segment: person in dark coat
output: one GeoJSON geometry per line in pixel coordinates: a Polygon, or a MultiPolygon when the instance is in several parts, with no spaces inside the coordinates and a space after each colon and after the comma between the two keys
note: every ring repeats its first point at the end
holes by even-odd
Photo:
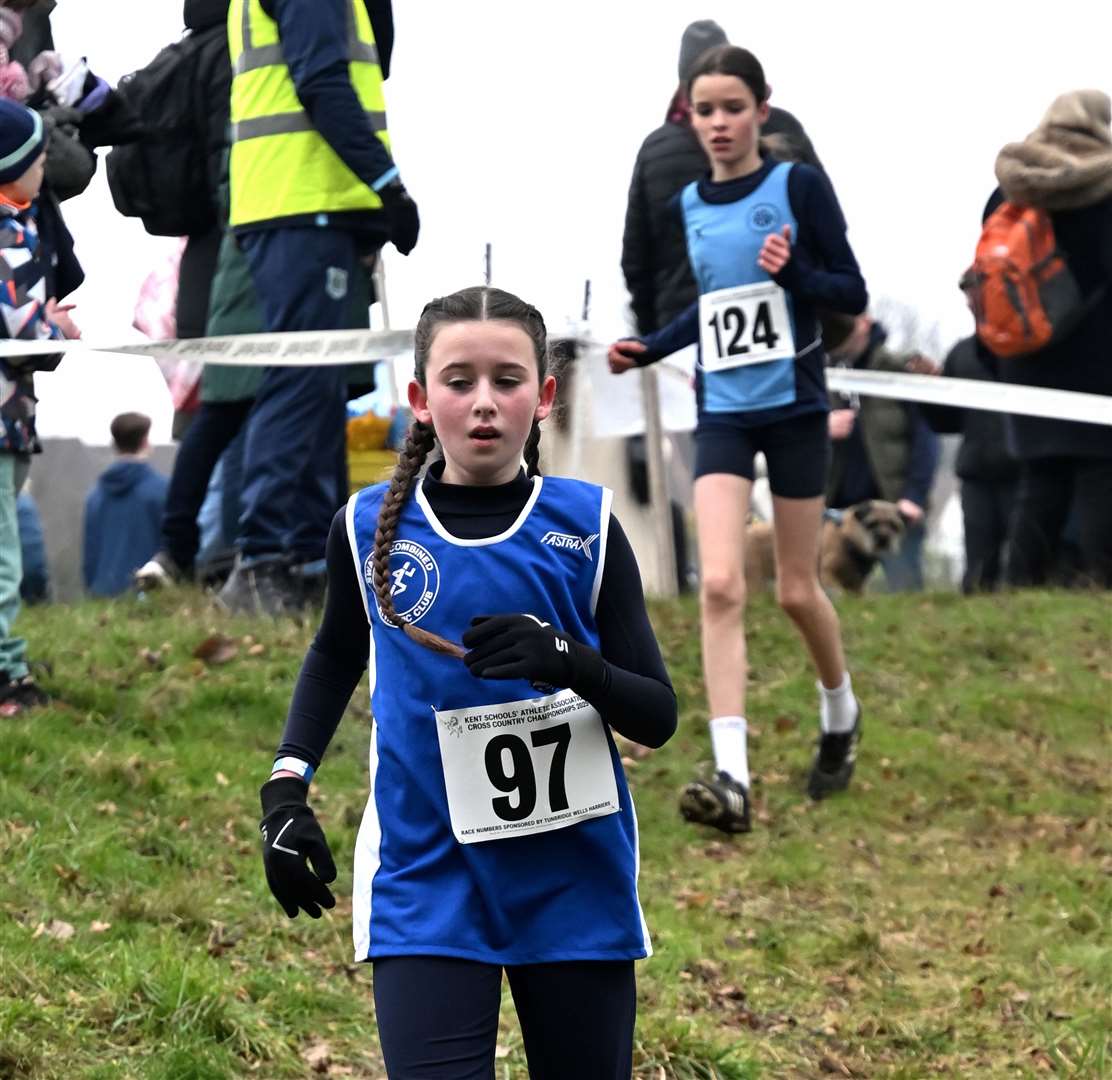
{"type": "MultiPolygon", "coordinates": [[[[899,552],[881,559],[889,591],[919,591],[924,587],[922,563],[929,496],[939,457],[939,444],[916,403],[872,396],[841,400],[843,395],[833,395],[829,423],[832,451],[826,494],[829,508],[843,509],[868,499],[884,499],[897,505],[906,527],[899,552]]],[[[886,346],[887,332],[881,324],[862,314],[857,317],[853,332],[829,355],[833,363],[862,370],[904,370],[909,358],[896,354],[886,346]]]]}
{"type": "Polygon", "coordinates": [[[111,431],[118,458],[101,476],[86,499],[83,544],[83,576],[86,589],[94,596],[109,597],[125,592],[131,585],[133,572],[149,559],[158,547],[159,527],[166,496],[167,480],[148,464],[150,418],[138,413],[123,413],[112,420],[111,431]]]}
{"type": "MultiPolygon", "coordinates": [[[[1004,382],[1108,396],[1112,414],[1112,105],[1103,91],[1085,90],[1060,95],[1028,139],[1003,147],[995,165],[1000,188],[988,202],[986,217],[1004,200],[1048,211],[1058,244],[1088,306],[1081,321],[1067,337],[1029,356],[997,360],[998,376],[1004,382]]],[[[1072,507],[1076,514],[1084,573],[1099,587],[1112,588],[1112,426],[1019,415],[1011,417],[1010,437],[1021,466],[1018,500],[1008,543],[1006,582],[1018,586],[1046,584],[1054,569],[1058,544],[1072,507]]]]}
{"type": "Polygon", "coordinates": [[[50,19],[52,13],[57,6],[55,0],[5,0],[0,5],[21,13],[22,17],[22,33],[10,51],[11,59],[20,63],[27,69],[31,62],[44,51],[54,51],[54,43],[50,19]]]}
{"type": "MultiPolygon", "coordinates": [[[[196,150],[205,157],[211,199],[214,206],[219,206],[224,157],[228,144],[227,132],[230,90],[232,77],[227,40],[227,24],[229,0],[185,0],[183,16],[185,26],[192,35],[204,37],[198,56],[196,150]]],[[[215,274],[224,224],[218,220],[206,233],[189,237],[181,261],[176,317],[178,338],[204,337],[208,312],[210,292],[215,274]]]]}
{"type": "MultiPolygon", "coordinates": [[[[683,35],[678,66],[679,86],[673,97],[664,123],[646,137],[637,155],[630,187],[624,230],[621,263],[639,335],[646,335],[668,324],[697,298],[697,289],[688,263],[687,246],[672,199],[688,184],[709,172],[709,163],[690,125],[690,106],[684,88],[696,61],[708,49],[728,42],[724,30],[710,19],[690,23],[683,35]]],[[[822,167],[802,124],[788,111],[771,106],[768,120],[762,126],[762,138],[781,139],[791,147],[790,159],[822,167]]]]}
{"type": "MultiPolygon", "coordinates": [[[[1002,579],[1004,549],[1018,488],[1019,464],[1009,447],[1007,437],[1008,415],[998,412],[920,402],[918,408],[929,425],[936,434],[961,434],[962,438],[954,470],[961,481],[961,501],[964,529],[965,567],[961,590],[966,594],[996,590],[1002,579]]],[[[973,334],[959,341],[948,353],[940,373],[945,377],[995,381],[995,359],[973,334]]]]}

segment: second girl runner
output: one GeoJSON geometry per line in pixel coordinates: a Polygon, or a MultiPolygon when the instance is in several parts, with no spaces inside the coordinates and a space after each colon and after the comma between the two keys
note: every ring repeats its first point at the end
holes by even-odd
{"type": "Polygon", "coordinates": [[[816,310],[858,314],[867,304],[865,284],[846,238],[842,213],[825,174],[805,164],[778,163],[761,157],[759,131],[769,112],[769,91],[760,62],[745,49],[722,46],[706,51],[696,64],[688,84],[693,126],[710,161],[710,176],[684,188],[678,200],[700,299],[665,328],[641,338],[616,342],[609,350],[610,369],[618,373],[653,362],[698,341],[696,454],[694,496],[700,558],[703,662],[716,776],[689,784],[680,799],[686,819],[733,833],[751,830],[750,779],[747,753],[744,542],[756,453],[765,455],[773,501],[778,601],[801,633],[819,676],[821,736],[809,778],[808,791],[816,800],[847,786],[853,773],[861,714],[847,673],[837,615],[818,581],[818,551],[829,450],[824,357],[816,310]]]}

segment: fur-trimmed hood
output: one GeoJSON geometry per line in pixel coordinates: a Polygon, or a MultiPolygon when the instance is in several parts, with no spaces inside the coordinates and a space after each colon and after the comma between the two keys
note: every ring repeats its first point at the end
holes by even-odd
{"type": "Polygon", "coordinates": [[[997,156],[995,171],[1004,195],[1010,202],[1052,210],[1071,210],[1092,206],[1112,196],[1112,103],[1104,91],[1090,89],[1064,93],[1055,100],[1036,129],[1023,141],[1006,145],[997,156]]]}

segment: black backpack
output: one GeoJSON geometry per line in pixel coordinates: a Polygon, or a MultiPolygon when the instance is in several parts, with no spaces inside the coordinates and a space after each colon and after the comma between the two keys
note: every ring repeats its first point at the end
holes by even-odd
{"type": "Polygon", "coordinates": [[[210,42],[223,43],[223,29],[217,33],[191,33],[160,51],[151,63],[121,80],[117,91],[140,120],[145,133],[135,142],[115,147],[107,156],[107,179],[115,206],[123,216],[140,218],[148,234],[164,236],[187,236],[203,234],[218,225],[218,217],[208,179],[203,120],[198,116],[197,93],[205,48],[210,42]]]}

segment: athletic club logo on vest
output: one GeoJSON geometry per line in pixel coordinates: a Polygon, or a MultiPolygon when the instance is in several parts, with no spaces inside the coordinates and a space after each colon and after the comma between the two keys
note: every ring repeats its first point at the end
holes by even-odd
{"type": "MultiPolygon", "coordinates": [[[[416,623],[429,611],[437,596],[440,582],[439,568],[433,556],[421,545],[405,539],[395,541],[391,547],[389,561],[390,594],[398,617],[410,623],[416,623]]],[[[370,553],[364,562],[363,575],[373,594],[373,568],[374,552],[370,553]]],[[[379,617],[386,622],[379,607],[379,617]]]]}
{"type": "Polygon", "coordinates": [[[549,531],[540,539],[543,545],[564,549],[583,552],[589,561],[593,561],[593,556],[591,552],[591,545],[600,537],[598,533],[583,537],[553,531],[549,531]]]}
{"type": "Polygon", "coordinates": [[[760,203],[751,210],[749,217],[749,227],[757,232],[770,232],[778,225],[780,218],[779,210],[775,205],[768,203],[760,203]]]}

